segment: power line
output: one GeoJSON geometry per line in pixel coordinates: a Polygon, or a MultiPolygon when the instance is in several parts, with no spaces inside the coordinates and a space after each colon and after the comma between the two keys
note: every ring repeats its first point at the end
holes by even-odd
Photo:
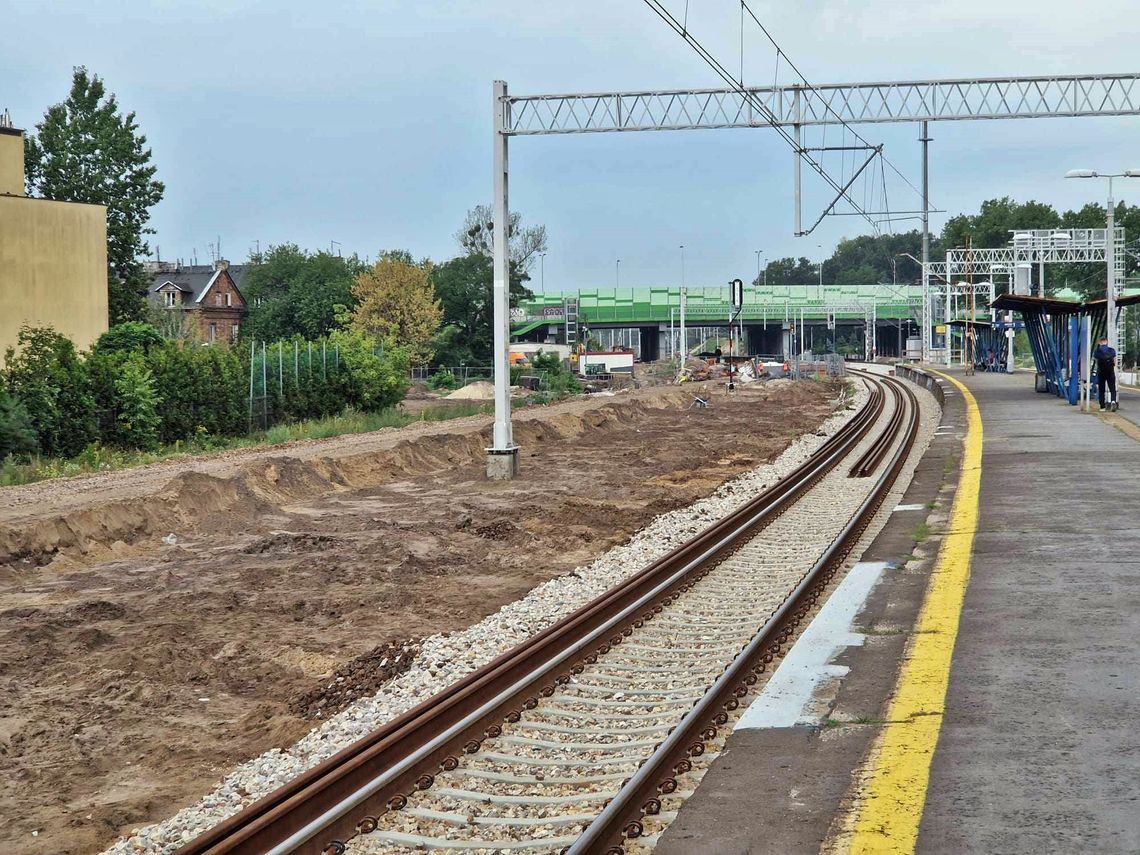
{"type": "MultiPolygon", "coordinates": [[[[879,231],[877,222],[853,200],[849,192],[851,181],[841,185],[804,149],[780,123],[777,116],[759,99],[733,78],[731,74],[702,43],[688,32],[687,22],[678,21],[663,5],[659,0],[643,0],[660,18],[697,52],[698,56],[759,113],[795,151],[800,159],[811,167],[837,193],[836,197],[817,221],[802,234],[810,234],[841,198],[845,199],[858,215],[862,216],[875,230],[879,231]]],[[[864,142],[865,147],[874,151],[860,169],[860,174],[876,156],[881,157],[882,146],[869,146],[864,142]]]]}

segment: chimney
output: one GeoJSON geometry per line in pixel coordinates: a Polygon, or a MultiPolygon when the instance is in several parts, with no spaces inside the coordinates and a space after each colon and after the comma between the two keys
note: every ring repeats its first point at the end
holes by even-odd
{"type": "Polygon", "coordinates": [[[227,270],[229,266],[230,262],[227,260],[222,258],[218,258],[215,262],[215,270],[227,270]]]}
{"type": "Polygon", "coordinates": [[[25,196],[24,179],[24,146],[23,131],[12,126],[10,117],[6,109],[0,116],[0,195],[12,195],[25,196]]]}

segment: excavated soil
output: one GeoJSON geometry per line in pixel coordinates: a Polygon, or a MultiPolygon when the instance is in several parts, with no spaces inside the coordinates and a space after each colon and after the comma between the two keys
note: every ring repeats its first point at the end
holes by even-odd
{"type": "Polygon", "coordinates": [[[689,408],[695,390],[672,387],[577,401],[518,415],[515,436],[523,450],[520,478],[493,484],[481,477],[488,417],[159,464],[142,469],[0,490],[0,852],[89,853],[203,795],[230,766],[275,746],[286,746],[327,716],[401,672],[425,635],[464,628],[552,576],[564,574],[632,534],[655,516],[706,495],[725,480],[778,455],[793,437],[815,428],[832,411],[833,385],[779,381],[727,397],[708,388],[709,409],[689,408]]]}

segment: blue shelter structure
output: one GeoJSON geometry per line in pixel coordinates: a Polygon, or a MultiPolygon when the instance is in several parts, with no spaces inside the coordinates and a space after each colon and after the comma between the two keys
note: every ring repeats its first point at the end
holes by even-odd
{"type": "MultiPolygon", "coordinates": [[[[1107,299],[1079,301],[1007,293],[999,296],[990,305],[996,310],[1018,312],[1023,318],[1037,372],[1036,390],[1064,397],[1074,406],[1079,402],[1082,352],[1081,344],[1085,339],[1086,330],[1091,326],[1091,340],[1095,341],[1106,334],[1107,299]]],[[[1119,297],[1115,300],[1117,315],[1126,306],[1140,304],[1140,294],[1119,297]]],[[[1091,375],[1095,379],[1095,364],[1091,375]]]]}

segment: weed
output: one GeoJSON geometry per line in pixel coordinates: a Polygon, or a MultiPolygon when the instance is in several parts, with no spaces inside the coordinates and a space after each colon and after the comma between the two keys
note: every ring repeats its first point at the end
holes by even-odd
{"type": "Polygon", "coordinates": [[[913,533],[913,538],[916,543],[922,543],[930,536],[930,528],[926,521],[923,521],[916,527],[913,533]]]}

